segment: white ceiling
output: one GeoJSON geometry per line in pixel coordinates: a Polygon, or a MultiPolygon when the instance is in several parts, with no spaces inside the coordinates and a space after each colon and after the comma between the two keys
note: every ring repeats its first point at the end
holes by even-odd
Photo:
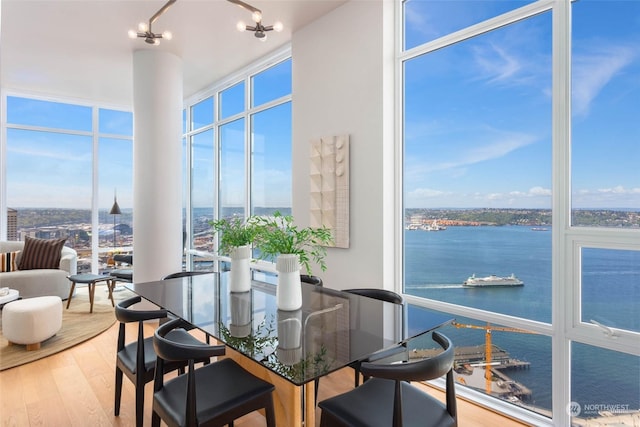
{"type": "Polygon", "coordinates": [[[116,106],[130,106],[132,102],[132,52],[137,49],[159,49],[174,53],[183,59],[184,95],[188,97],[216,81],[289,42],[292,33],[344,3],[347,0],[251,0],[245,1],[263,11],[263,25],[271,25],[278,20],[284,24],[283,33],[269,32],[267,42],[261,42],[249,32],[238,32],[235,25],[240,19],[251,24],[251,16],[249,12],[225,0],[179,0],[152,24],[156,34],[169,29],[173,34],[173,40],[162,40],[159,46],[148,45],[141,39],[129,39],[127,33],[129,29],[136,29],[138,21],[146,21],[165,4],[165,0],[2,0],[0,4],[0,76],[3,89],[41,95],[90,100],[116,106]]]}

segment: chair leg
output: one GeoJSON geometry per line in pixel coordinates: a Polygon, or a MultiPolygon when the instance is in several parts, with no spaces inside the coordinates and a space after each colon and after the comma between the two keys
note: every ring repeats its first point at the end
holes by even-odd
{"type": "Polygon", "coordinates": [[[265,415],[267,426],[268,427],[276,427],[275,412],[273,400],[273,396],[269,396],[268,402],[265,408],[265,415]]]}
{"type": "Polygon", "coordinates": [[[152,427],[160,427],[160,424],[161,420],[159,415],[154,411],[152,413],[152,427]]]}
{"type": "Polygon", "coordinates": [[[359,365],[355,367],[354,366],[355,374],[354,383],[354,387],[357,388],[360,384],[360,370],[359,365]]]}
{"type": "Polygon", "coordinates": [[[115,416],[119,416],[121,400],[122,385],[123,379],[123,373],[120,369],[116,367],[115,378],[115,391],[114,414],[115,416]]]}
{"type": "MultiPolygon", "coordinates": [[[[140,385],[136,385],[136,427],[143,427],[144,407],[144,383],[140,385]]],[[[142,374],[137,374],[140,375],[142,374]]]]}
{"type": "Polygon", "coordinates": [[[317,406],[318,399],[319,381],[321,380],[318,378],[317,377],[314,381],[314,404],[316,404],[317,406]]]}

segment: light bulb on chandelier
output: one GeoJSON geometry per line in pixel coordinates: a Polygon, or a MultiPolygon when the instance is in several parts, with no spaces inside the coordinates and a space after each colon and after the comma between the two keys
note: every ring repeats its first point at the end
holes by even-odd
{"type": "Polygon", "coordinates": [[[262,11],[240,0],[228,0],[228,1],[237,5],[246,10],[251,11],[251,18],[255,25],[247,25],[244,21],[239,21],[236,25],[237,30],[242,32],[245,31],[253,31],[256,38],[263,42],[267,40],[267,32],[272,30],[280,33],[283,29],[283,22],[277,21],[272,25],[266,26],[262,24],[262,11]]]}
{"type": "Polygon", "coordinates": [[[133,30],[128,30],[128,36],[133,39],[136,38],[143,38],[146,43],[154,45],[160,45],[160,39],[163,38],[168,40],[172,40],[172,33],[169,31],[164,31],[161,33],[153,33],[151,25],[177,0],[170,0],[150,18],[148,23],[142,22],[138,23],[137,31],[133,30]]]}

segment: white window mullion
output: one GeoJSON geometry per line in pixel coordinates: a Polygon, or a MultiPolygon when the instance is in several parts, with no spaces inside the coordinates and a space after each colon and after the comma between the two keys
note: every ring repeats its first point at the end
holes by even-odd
{"type": "Polygon", "coordinates": [[[99,192],[99,108],[95,106],[92,109],[92,163],[93,167],[92,176],[91,218],[92,226],[92,237],[91,241],[92,251],[91,269],[93,274],[98,274],[99,268],[99,192]]]}
{"type": "Polygon", "coordinates": [[[190,106],[186,106],[185,115],[187,134],[183,136],[185,147],[184,171],[185,177],[185,187],[184,191],[185,203],[185,230],[187,234],[186,250],[187,256],[186,263],[192,270],[194,255],[188,250],[192,249],[193,231],[192,227],[193,221],[191,210],[192,203],[192,196],[191,192],[192,184],[192,160],[191,149],[192,145],[191,140],[191,110],[190,106]]]}
{"type": "Polygon", "coordinates": [[[7,188],[6,183],[6,157],[7,125],[6,127],[7,119],[6,117],[7,111],[6,107],[7,103],[7,95],[3,94],[0,98],[0,178],[0,240],[7,240],[8,225],[7,220],[7,207],[6,192],[7,188]]]}
{"type": "MultiPolygon", "coordinates": [[[[572,267],[569,272],[572,276],[570,290],[572,298],[568,301],[567,320],[567,339],[639,356],[640,352],[640,333],[628,330],[615,328],[610,325],[600,325],[587,319],[582,319],[582,286],[581,282],[582,268],[581,252],[585,248],[627,250],[640,251],[640,242],[633,231],[599,229],[581,230],[575,228],[567,232],[567,251],[571,256],[570,263],[572,267]]],[[[615,293],[615,288],[610,291],[615,293]]]]}
{"type": "Polygon", "coordinates": [[[252,81],[250,76],[245,79],[245,110],[244,117],[245,135],[244,134],[245,159],[245,218],[251,215],[253,207],[251,202],[252,200],[252,172],[253,144],[252,122],[253,114],[246,113],[251,109],[251,102],[253,90],[252,81]]]}
{"type": "Polygon", "coordinates": [[[552,125],[553,138],[552,147],[553,194],[552,199],[552,280],[552,323],[555,333],[552,339],[552,410],[554,426],[570,426],[571,418],[567,408],[570,402],[571,366],[571,345],[565,334],[570,317],[571,297],[572,290],[570,284],[573,279],[571,269],[567,267],[571,259],[565,235],[570,226],[571,216],[571,172],[570,168],[571,156],[570,148],[571,134],[571,26],[571,4],[569,0],[562,0],[554,4],[552,14],[552,78],[553,82],[552,125]]]}

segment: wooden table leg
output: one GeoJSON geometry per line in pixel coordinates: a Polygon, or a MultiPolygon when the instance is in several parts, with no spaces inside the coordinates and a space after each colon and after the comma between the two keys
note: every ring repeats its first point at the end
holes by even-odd
{"type": "Polygon", "coordinates": [[[316,423],[315,418],[316,411],[315,390],[315,384],[312,380],[304,385],[304,414],[305,426],[315,427],[316,423]]]}
{"type": "Polygon", "coordinates": [[[90,313],[94,312],[93,311],[94,298],[95,290],[95,282],[90,282],[92,283],[88,283],[89,290],[90,304],[90,313]]]}
{"type": "Polygon", "coordinates": [[[226,357],[231,358],[254,375],[273,384],[275,388],[273,395],[275,414],[276,412],[276,425],[279,427],[300,427],[304,426],[315,427],[314,383],[312,381],[302,386],[297,386],[243,355],[228,347],[226,349],[226,357]]]}
{"type": "Polygon", "coordinates": [[[108,296],[112,303],[112,306],[115,307],[115,304],[113,295],[113,291],[116,283],[115,280],[107,280],[108,291],[109,295],[108,296]]]}
{"type": "Polygon", "coordinates": [[[67,304],[66,308],[68,309],[70,305],[70,304],[73,294],[75,287],[75,282],[71,281],[71,285],[70,292],[68,297],[67,304]]]}

